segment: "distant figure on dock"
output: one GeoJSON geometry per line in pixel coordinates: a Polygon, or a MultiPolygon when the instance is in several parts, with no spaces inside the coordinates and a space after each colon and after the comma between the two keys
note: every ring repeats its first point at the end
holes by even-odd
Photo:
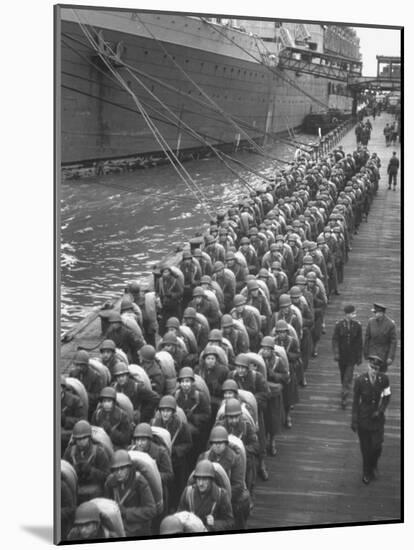
{"type": "Polygon", "coordinates": [[[394,192],[396,190],[397,180],[397,176],[399,168],[399,160],[396,155],[396,152],[394,151],[387,168],[388,178],[388,190],[392,189],[391,188],[392,183],[393,184],[393,188],[394,192]]]}
{"type": "Polygon", "coordinates": [[[386,126],[384,128],[383,133],[385,137],[385,143],[387,147],[390,145],[391,134],[392,130],[390,124],[386,122],[386,126]]]}
{"type": "Polygon", "coordinates": [[[363,347],[362,334],[362,327],[360,322],[355,320],[356,314],[354,305],[350,304],[344,307],[344,318],[336,323],[332,339],[334,359],[338,363],[342,387],[341,398],[341,404],[342,408],[346,409],[347,400],[352,385],[354,369],[355,365],[361,364],[363,347]]]}
{"type": "Polygon", "coordinates": [[[388,377],[384,374],[379,372],[383,360],[372,354],[368,359],[368,368],[366,373],[360,375],[356,380],[354,386],[354,394],[351,429],[358,434],[363,461],[363,483],[368,484],[378,476],[377,464],[382,451],[382,446],[384,437],[385,411],[390,399],[391,391],[388,377]]]}
{"type": "Polygon", "coordinates": [[[397,340],[395,322],[386,315],[386,307],[378,303],[374,303],[372,311],[375,315],[369,319],[365,334],[364,349],[364,356],[367,358],[372,355],[378,356],[382,361],[381,372],[386,372],[388,367],[392,364],[395,355],[397,340]]]}
{"type": "Polygon", "coordinates": [[[363,127],[361,122],[359,121],[356,125],[355,129],[356,143],[358,145],[362,144],[361,143],[361,139],[362,131],[363,127]]]}

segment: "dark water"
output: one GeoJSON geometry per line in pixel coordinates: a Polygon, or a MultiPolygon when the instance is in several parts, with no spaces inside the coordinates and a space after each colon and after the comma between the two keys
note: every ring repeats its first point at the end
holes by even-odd
{"type": "MultiPolygon", "coordinates": [[[[119,295],[127,281],[134,279],[142,280],[150,274],[153,265],[208,225],[209,217],[191,192],[179,178],[172,167],[167,165],[142,171],[62,182],[61,194],[61,331],[65,332],[94,308],[119,295]]],[[[185,167],[202,190],[211,211],[215,213],[221,206],[228,206],[248,191],[245,185],[216,158],[187,162],[185,167]]],[[[272,175],[278,164],[268,158],[249,153],[238,153],[237,158],[264,174],[272,175]]],[[[270,155],[280,159],[291,160],[295,148],[278,142],[267,149],[270,155]]],[[[255,187],[262,181],[258,176],[234,165],[238,172],[255,187]]]]}

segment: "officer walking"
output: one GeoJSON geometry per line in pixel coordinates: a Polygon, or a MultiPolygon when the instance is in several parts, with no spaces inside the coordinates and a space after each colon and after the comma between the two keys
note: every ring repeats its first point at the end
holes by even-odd
{"type": "Polygon", "coordinates": [[[396,152],[394,151],[387,168],[388,178],[388,190],[392,189],[391,188],[391,184],[393,184],[393,189],[395,192],[396,188],[397,182],[397,177],[399,166],[399,160],[396,155],[396,152]]]}
{"type": "Polygon", "coordinates": [[[369,319],[365,334],[364,349],[364,355],[366,359],[371,355],[376,355],[380,357],[382,361],[381,372],[386,372],[388,367],[394,362],[397,340],[396,329],[395,322],[386,315],[386,306],[379,303],[374,303],[372,311],[375,315],[369,319]]]}
{"type": "Polygon", "coordinates": [[[338,363],[342,385],[341,402],[342,408],[345,408],[348,395],[351,389],[353,377],[354,367],[361,363],[362,355],[362,328],[361,323],[355,320],[356,315],[354,306],[350,304],[344,307],[344,319],[336,323],[332,339],[334,359],[338,363]]]}
{"type": "Polygon", "coordinates": [[[351,429],[358,434],[363,461],[363,483],[368,484],[378,476],[377,464],[382,451],[382,446],[384,437],[385,411],[390,399],[391,391],[388,377],[383,373],[379,372],[383,362],[378,356],[370,355],[368,359],[368,368],[366,373],[360,375],[356,380],[354,386],[354,397],[352,411],[352,420],[351,429]]]}

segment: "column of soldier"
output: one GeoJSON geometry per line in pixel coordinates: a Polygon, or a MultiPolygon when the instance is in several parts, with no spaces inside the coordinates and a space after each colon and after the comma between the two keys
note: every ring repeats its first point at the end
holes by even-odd
{"type": "Polygon", "coordinates": [[[62,377],[62,460],[61,523],[63,539],[76,540],[244,529],[253,507],[256,476],[268,480],[265,457],[277,454],[277,435],[292,427],[291,409],[299,401],[299,387],[306,387],[306,371],[318,353],[318,343],[324,331],[324,315],[328,303],[338,291],[354,235],[367,215],[378,187],[380,159],[360,145],[352,154],[345,154],[341,146],[315,162],[304,153],[288,168],[225,212],[219,212],[206,234],[190,242],[191,250],[183,252],[180,266],[164,265],[154,274],[155,292],[144,293],[136,281],[128,284],[119,311],[110,311],[105,320],[105,332],[98,359],[84,350],[77,351],[69,377],[62,377]]]}

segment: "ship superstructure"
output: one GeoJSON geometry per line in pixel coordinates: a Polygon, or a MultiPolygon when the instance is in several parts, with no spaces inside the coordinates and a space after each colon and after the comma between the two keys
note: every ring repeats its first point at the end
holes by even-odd
{"type": "Polygon", "coordinates": [[[357,71],[360,66],[358,40],[353,29],[286,22],[243,20],[222,20],[157,12],[143,13],[126,11],[60,8],[61,64],[61,159],[64,166],[79,163],[92,164],[102,160],[138,157],[143,160],[162,157],[160,145],[154,133],[154,125],[167,144],[179,155],[206,148],[206,143],[222,147],[239,145],[251,139],[261,143],[268,137],[299,127],[307,114],[322,112],[332,108],[351,113],[352,100],[339,69],[334,73],[334,65],[347,64],[342,70],[357,71]],[[303,62],[309,70],[302,70],[303,62]]]}

